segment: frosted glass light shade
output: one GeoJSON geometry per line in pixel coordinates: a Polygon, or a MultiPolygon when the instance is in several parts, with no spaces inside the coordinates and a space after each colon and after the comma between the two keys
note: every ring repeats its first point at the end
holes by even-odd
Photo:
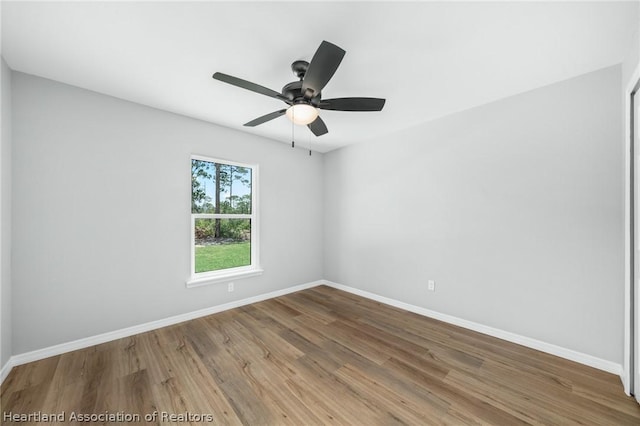
{"type": "Polygon", "coordinates": [[[318,116],[318,110],[312,106],[307,104],[302,103],[300,104],[296,104],[290,107],[286,111],[286,116],[292,121],[296,124],[301,125],[306,125],[312,123],[318,116]]]}

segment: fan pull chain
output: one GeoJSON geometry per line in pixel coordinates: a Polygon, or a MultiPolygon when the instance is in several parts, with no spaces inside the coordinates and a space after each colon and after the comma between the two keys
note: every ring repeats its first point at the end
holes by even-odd
{"type": "MultiPolygon", "coordinates": [[[[295,124],[292,119],[291,124],[292,135],[291,140],[292,138],[291,147],[294,148],[295,148],[294,131],[295,124]]],[[[296,117],[295,116],[295,109],[292,109],[292,118],[296,117]]]]}

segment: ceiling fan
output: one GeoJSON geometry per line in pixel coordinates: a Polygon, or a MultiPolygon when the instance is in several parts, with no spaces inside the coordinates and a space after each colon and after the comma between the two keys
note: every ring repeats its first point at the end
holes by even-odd
{"type": "Polygon", "coordinates": [[[213,78],[232,85],[284,101],[289,107],[259,117],[244,124],[244,126],[253,127],[284,115],[296,124],[305,125],[318,137],[329,132],[324,122],[319,116],[319,109],[341,111],[381,111],[385,103],[385,99],[364,97],[350,97],[346,98],[322,99],[321,92],[338,68],[346,52],[339,47],[327,41],[323,41],[315,53],[311,61],[298,60],[292,63],[291,68],[300,80],[286,84],[280,93],[260,85],[242,79],[218,72],[213,74],[213,78]]]}

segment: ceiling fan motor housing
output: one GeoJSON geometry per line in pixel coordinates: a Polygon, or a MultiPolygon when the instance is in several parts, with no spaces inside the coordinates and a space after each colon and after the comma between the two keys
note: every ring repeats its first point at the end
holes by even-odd
{"type": "Polygon", "coordinates": [[[321,93],[317,93],[313,97],[309,99],[305,97],[302,91],[302,87],[303,81],[302,80],[298,81],[292,82],[283,87],[282,91],[282,95],[289,100],[288,104],[293,105],[291,104],[303,103],[310,104],[316,107],[318,106],[321,100],[321,93]]]}

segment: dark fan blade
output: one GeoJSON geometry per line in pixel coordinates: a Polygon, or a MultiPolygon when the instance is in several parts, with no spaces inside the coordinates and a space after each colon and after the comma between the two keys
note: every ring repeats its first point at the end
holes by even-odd
{"type": "Polygon", "coordinates": [[[302,86],[302,93],[308,98],[314,97],[321,92],[324,87],[332,77],[340,64],[346,52],[342,49],[324,40],[315,53],[311,61],[305,74],[302,86]],[[308,90],[313,92],[307,93],[308,90]]]}
{"type": "Polygon", "coordinates": [[[285,99],[280,93],[265,87],[242,79],[218,72],[213,74],[213,78],[226,83],[242,88],[258,93],[271,97],[280,99],[284,100],[285,99]]]}
{"type": "Polygon", "coordinates": [[[261,124],[274,119],[280,116],[285,114],[286,110],[287,109],[283,109],[283,110],[276,111],[257,118],[251,121],[244,124],[244,126],[250,127],[254,127],[261,124]]]}
{"type": "Polygon", "coordinates": [[[325,134],[329,132],[323,120],[318,116],[312,123],[308,124],[308,128],[316,135],[314,136],[320,136],[325,134]]]}
{"type": "Polygon", "coordinates": [[[344,98],[326,99],[321,101],[318,108],[327,110],[348,111],[381,111],[385,103],[385,99],[360,97],[353,97],[351,98],[344,98]]]}

